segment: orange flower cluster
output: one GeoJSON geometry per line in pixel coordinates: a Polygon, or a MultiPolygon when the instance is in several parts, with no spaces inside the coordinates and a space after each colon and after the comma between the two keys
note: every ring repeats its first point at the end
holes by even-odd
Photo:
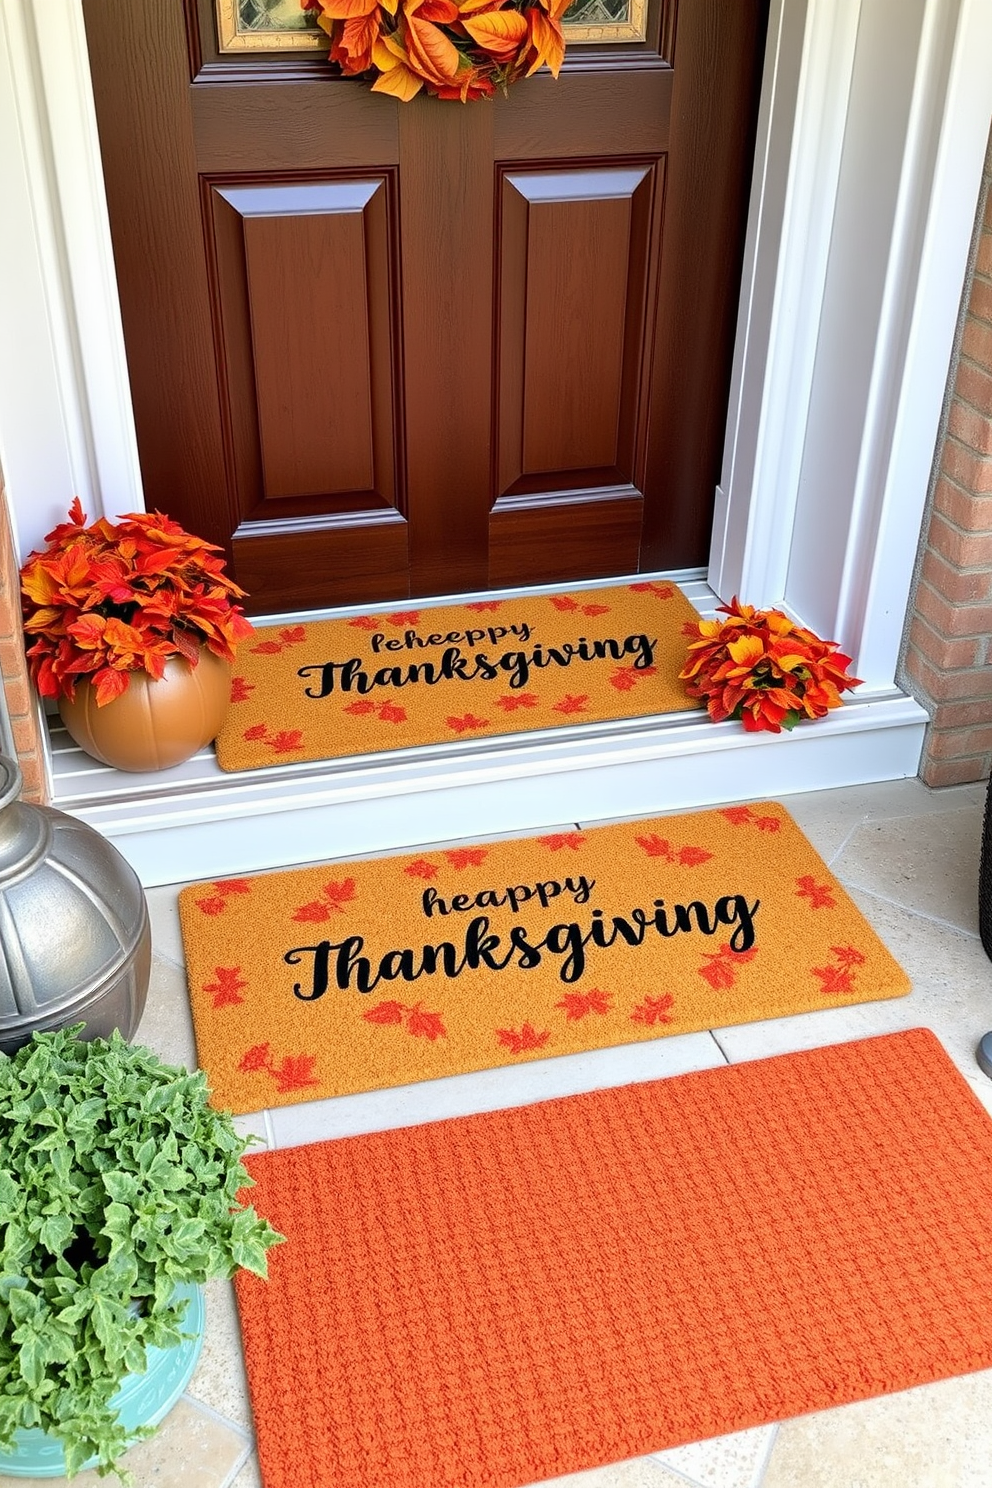
{"type": "Polygon", "coordinates": [[[861,684],[846,672],[852,658],[841,653],[836,642],[824,641],[777,610],[762,611],[739,603],[737,598],[718,608],[729,619],[686,624],[685,634],[692,636],[687,661],[680,674],[689,695],[704,702],[712,720],[740,719],[748,731],[792,729],[801,719],[823,717],[828,711],[841,705],[840,692],[861,684]]]}
{"type": "Polygon", "coordinates": [[[496,90],[537,71],[545,63],[556,78],[566,50],[560,20],[570,0],[436,0],[301,0],[304,9],[318,12],[318,24],[331,36],[330,57],[349,76],[374,71],[377,75],[371,90],[387,93],[407,102],[424,88],[433,96],[464,101],[492,96],[496,90]]]}
{"type": "Polygon", "coordinates": [[[224,575],[218,547],[191,536],[162,513],[130,513],[114,524],[102,518],[88,527],[77,496],[69,510],[69,520],[46,535],[47,550],[30,554],[21,571],[24,629],[35,640],[27,652],[31,673],[42,697],[74,697],[76,680],[84,677],[93,682],[100,707],[126,691],[130,671],[143,671],[158,680],[169,657],[182,654],[194,666],[202,643],[225,660],[233,660],[235,642],[253,629],[234,600],[245,593],[224,575]]]}

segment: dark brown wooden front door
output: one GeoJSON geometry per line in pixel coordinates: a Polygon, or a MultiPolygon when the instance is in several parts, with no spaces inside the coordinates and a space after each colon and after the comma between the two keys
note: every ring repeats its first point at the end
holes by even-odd
{"type": "Polygon", "coordinates": [[[146,500],[225,548],[255,612],[592,577],[705,562],[723,434],[766,0],[657,0],[644,46],[572,48],[558,83],[545,73],[515,86],[506,98],[462,104],[421,97],[406,105],[336,76],[324,61],[218,54],[210,0],[84,0],[87,30],[146,500]]]}

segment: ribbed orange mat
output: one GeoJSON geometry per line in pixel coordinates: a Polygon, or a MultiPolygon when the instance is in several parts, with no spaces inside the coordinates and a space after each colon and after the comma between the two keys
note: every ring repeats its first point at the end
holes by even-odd
{"type": "Polygon", "coordinates": [[[400,749],[412,746],[695,708],[677,677],[687,652],[683,626],[699,615],[675,584],[645,580],[629,584],[427,608],[409,604],[345,619],[262,628],[239,648],[229,713],[215,749],[222,770],[237,771],[269,765],[400,749]]]}
{"type": "Polygon", "coordinates": [[[931,1033],[919,1030],[489,1114],[249,1157],[255,1204],[289,1240],[271,1253],[269,1283],[242,1272],[237,1289],[264,1488],[509,1488],[992,1365],[992,1122],[931,1033]]]}
{"type": "Polygon", "coordinates": [[[823,1008],[905,995],[910,981],[786,811],[774,802],[447,849],[196,885],[181,891],[180,910],[198,1052],[218,1105],[242,1112],[823,1008]]]}

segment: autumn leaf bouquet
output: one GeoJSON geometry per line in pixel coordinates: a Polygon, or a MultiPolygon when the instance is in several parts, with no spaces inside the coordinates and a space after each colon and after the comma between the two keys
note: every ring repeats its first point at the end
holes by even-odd
{"type": "Polygon", "coordinates": [[[570,0],[381,0],[301,0],[304,9],[318,12],[318,24],[330,35],[330,60],[339,64],[345,76],[375,73],[372,90],[390,94],[407,103],[424,88],[435,97],[464,101],[488,97],[546,64],[556,78],[566,49],[560,20],[570,0]]]}
{"type": "Polygon", "coordinates": [[[685,624],[685,634],[690,637],[687,660],[680,674],[688,694],[704,703],[712,720],[739,719],[748,732],[790,730],[804,718],[816,719],[842,704],[841,693],[861,684],[846,671],[852,659],[841,653],[836,642],[824,641],[777,610],[760,610],[741,604],[736,597],[729,604],[717,607],[726,618],[685,624]]]}
{"type": "Polygon", "coordinates": [[[31,644],[26,652],[31,674],[42,697],[74,699],[76,683],[84,678],[93,684],[98,705],[104,706],[127,690],[130,672],[141,672],[161,680],[167,660],[177,654],[196,666],[202,645],[227,662],[233,660],[236,641],[252,631],[237,601],[245,593],[225,575],[218,547],[192,536],[162,513],[129,513],[115,523],[102,518],[88,526],[77,496],[67,519],[46,536],[46,550],[30,554],[21,571],[24,629],[31,644]]]}

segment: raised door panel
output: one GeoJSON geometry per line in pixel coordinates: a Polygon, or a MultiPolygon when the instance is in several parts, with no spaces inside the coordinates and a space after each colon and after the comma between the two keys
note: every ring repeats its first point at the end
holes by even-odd
{"type": "Polygon", "coordinates": [[[355,553],[362,537],[394,595],[406,592],[397,575],[406,562],[406,523],[400,508],[403,494],[395,266],[392,249],[393,176],[389,172],[371,177],[313,181],[209,182],[208,223],[213,249],[217,331],[224,353],[219,362],[221,402],[228,432],[235,507],[240,517],[232,542],[239,581],[270,609],[292,599],[300,575],[313,572],[306,589],[318,603],[335,594],[345,574],[349,594],[355,574],[355,553]],[[286,559],[275,559],[284,544],[286,559]]]}
{"type": "Polygon", "coordinates": [[[579,165],[560,171],[502,169],[500,183],[497,450],[497,492],[490,520],[490,582],[536,582],[558,571],[571,579],[637,568],[646,398],[656,294],[651,266],[660,238],[662,161],[625,161],[607,166],[579,165]],[[558,542],[547,547],[553,514],[560,527],[558,542]],[[535,550],[538,533],[546,540],[535,550]]]}

